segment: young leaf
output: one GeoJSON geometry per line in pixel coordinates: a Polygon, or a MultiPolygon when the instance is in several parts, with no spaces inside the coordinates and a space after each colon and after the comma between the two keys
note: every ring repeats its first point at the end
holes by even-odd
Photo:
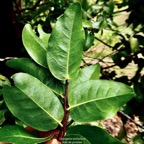
{"type": "Polygon", "coordinates": [[[124,144],[117,139],[108,134],[106,131],[100,128],[95,126],[85,125],[78,125],[76,126],[70,127],[67,131],[67,135],[72,134],[78,134],[82,136],[88,140],[91,144],[124,144]]]}
{"type": "Polygon", "coordinates": [[[31,134],[23,128],[19,126],[15,125],[12,126],[8,125],[6,126],[5,126],[1,128],[0,129],[0,142],[8,142],[16,144],[20,144],[24,143],[27,144],[34,144],[41,143],[50,139],[50,137],[46,138],[38,138],[31,134]]]}
{"type": "Polygon", "coordinates": [[[58,80],[54,77],[53,76],[50,72],[49,69],[47,69],[43,67],[42,67],[37,64],[32,60],[27,58],[20,58],[16,59],[13,59],[6,62],[8,63],[6,63],[9,67],[17,69],[18,71],[22,71],[31,75],[37,78],[42,82],[45,84],[55,92],[56,94],[61,95],[63,94],[64,90],[64,85],[58,80]]]}
{"type": "Polygon", "coordinates": [[[102,80],[91,80],[82,83],[72,88],[69,93],[69,107],[71,118],[78,122],[90,122],[98,120],[105,119],[116,114],[116,113],[119,109],[121,107],[133,97],[134,95],[133,89],[126,85],[122,83],[112,81],[102,80]]]}
{"type": "Polygon", "coordinates": [[[9,80],[9,79],[4,76],[0,74],[0,87],[3,87],[5,85],[11,85],[10,81],[9,80]]]}
{"type": "Polygon", "coordinates": [[[26,24],[23,29],[22,36],[22,40],[25,47],[25,48],[32,59],[40,65],[47,68],[46,53],[47,44],[45,43],[38,37],[36,35],[32,29],[31,25],[30,24],[26,24]]]}
{"type": "Polygon", "coordinates": [[[43,42],[47,44],[49,39],[50,35],[49,33],[45,33],[42,28],[42,25],[39,24],[37,28],[39,34],[39,38],[42,39],[43,42]]]}
{"type": "Polygon", "coordinates": [[[28,125],[32,127],[40,130],[45,131],[56,128],[58,124],[62,126],[61,121],[63,117],[64,114],[62,105],[58,98],[53,93],[49,88],[37,79],[34,77],[28,74],[22,73],[18,73],[12,76],[12,77],[14,81],[15,85],[14,87],[8,87],[8,86],[3,88],[4,99],[6,103],[7,106],[14,116],[15,116],[22,121],[28,125]]]}
{"type": "Polygon", "coordinates": [[[82,57],[82,51],[84,44],[84,31],[82,25],[82,16],[81,7],[79,3],[73,3],[58,20],[56,23],[51,35],[49,39],[48,47],[47,52],[47,61],[49,68],[52,73],[56,78],[61,80],[72,79],[78,74],[78,72],[82,57]]]}
{"type": "Polygon", "coordinates": [[[62,143],[65,144],[70,144],[68,143],[74,144],[78,144],[76,143],[83,144],[91,144],[87,139],[79,134],[72,133],[74,134],[68,134],[62,139],[62,143]]]}
{"type": "Polygon", "coordinates": [[[71,88],[85,81],[90,80],[95,80],[99,79],[100,75],[100,65],[99,64],[93,65],[85,67],[82,69],[81,68],[76,78],[71,81],[70,82],[70,88],[71,88]]]}

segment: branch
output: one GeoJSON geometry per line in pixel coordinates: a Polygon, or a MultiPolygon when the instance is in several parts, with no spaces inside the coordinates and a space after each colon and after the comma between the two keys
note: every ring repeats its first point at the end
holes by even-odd
{"type": "Polygon", "coordinates": [[[108,69],[116,66],[118,65],[114,64],[113,65],[105,67],[102,68],[104,69],[108,69]]]}
{"type": "Polygon", "coordinates": [[[136,122],[129,116],[123,112],[121,111],[117,112],[122,115],[128,119],[132,122],[137,126],[143,129],[144,129],[144,126],[139,124],[136,122]]]}
{"type": "MultiPolygon", "coordinates": [[[[84,63],[84,65],[88,66],[94,64],[92,62],[93,60],[97,60],[98,62],[99,64],[99,62],[103,63],[107,65],[106,67],[102,67],[103,69],[107,69],[117,66],[117,65],[113,63],[115,62],[110,62],[102,60],[105,58],[105,57],[101,59],[95,58],[89,56],[83,55],[86,57],[91,59],[91,62],[87,63],[86,60],[82,59],[82,60],[84,63]],[[109,66],[108,63],[112,63],[113,64],[109,66]]],[[[111,54],[107,55],[108,56],[111,54]]],[[[83,67],[83,66],[82,65],[82,67],[83,67]]]]}
{"type": "Polygon", "coordinates": [[[62,121],[63,127],[62,127],[58,136],[58,139],[61,143],[63,136],[64,138],[64,136],[66,132],[67,124],[69,115],[69,111],[67,110],[68,106],[68,80],[66,80],[66,85],[64,99],[64,116],[62,121]]]}
{"type": "Polygon", "coordinates": [[[113,14],[121,13],[122,12],[130,10],[128,9],[130,8],[125,8],[125,9],[113,12],[113,14]]]}
{"type": "Polygon", "coordinates": [[[114,47],[106,43],[100,39],[96,37],[94,38],[99,41],[105,45],[111,48],[112,48],[114,47]]]}

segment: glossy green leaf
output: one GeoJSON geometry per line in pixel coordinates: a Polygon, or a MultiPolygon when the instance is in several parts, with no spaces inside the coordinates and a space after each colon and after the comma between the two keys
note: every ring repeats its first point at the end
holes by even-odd
{"type": "Polygon", "coordinates": [[[4,76],[0,74],[0,87],[3,87],[5,85],[11,85],[10,81],[9,80],[9,79],[4,76]]]}
{"type": "Polygon", "coordinates": [[[122,83],[112,81],[102,80],[91,80],[84,82],[70,89],[69,96],[69,107],[71,118],[78,122],[91,122],[93,121],[105,119],[110,117],[116,114],[116,113],[120,108],[121,107],[133,97],[134,95],[133,89],[126,85],[122,83]]]}
{"type": "Polygon", "coordinates": [[[139,45],[140,45],[138,39],[133,37],[130,37],[129,40],[132,53],[134,53],[138,52],[140,48],[139,45]]]}
{"type": "Polygon", "coordinates": [[[100,78],[100,65],[98,64],[94,65],[87,66],[81,69],[80,70],[77,76],[74,80],[70,81],[70,88],[71,88],[85,81],[90,80],[96,80],[100,78]]]}
{"type": "Polygon", "coordinates": [[[24,73],[18,73],[12,76],[12,77],[14,81],[15,85],[14,87],[4,87],[3,91],[4,95],[4,99],[6,103],[7,106],[14,116],[15,116],[22,121],[28,125],[32,127],[40,130],[45,131],[56,128],[58,124],[62,126],[61,121],[63,117],[64,114],[62,105],[58,98],[53,93],[49,88],[37,79],[34,77],[28,74],[24,73]]]}
{"type": "Polygon", "coordinates": [[[85,125],[78,125],[76,126],[71,127],[67,130],[67,134],[79,134],[84,137],[92,144],[124,144],[118,140],[110,135],[104,130],[100,128],[95,126],[85,125]]]}
{"type": "Polygon", "coordinates": [[[86,51],[90,48],[91,48],[92,45],[94,45],[94,33],[90,32],[86,29],[85,31],[85,35],[86,39],[85,45],[83,49],[85,51],[86,51]]]}
{"type": "Polygon", "coordinates": [[[103,7],[103,8],[106,13],[110,15],[113,14],[114,10],[114,7],[115,5],[113,1],[110,1],[106,4],[108,5],[103,7]]]}
{"type": "Polygon", "coordinates": [[[31,134],[23,128],[19,126],[15,125],[12,126],[8,125],[6,126],[5,126],[1,128],[0,129],[0,142],[9,142],[15,144],[23,144],[21,143],[28,144],[34,144],[41,143],[50,139],[50,137],[48,138],[38,138],[35,136],[31,134]]]}
{"type": "Polygon", "coordinates": [[[82,22],[84,28],[91,28],[92,26],[92,22],[86,19],[83,19],[82,22]]]}
{"type": "Polygon", "coordinates": [[[84,31],[82,25],[82,16],[81,7],[79,3],[75,3],[70,6],[70,7],[66,9],[65,13],[60,17],[56,23],[54,28],[49,39],[48,47],[47,52],[47,61],[49,68],[52,73],[56,78],[61,80],[72,79],[78,74],[80,63],[81,65],[82,55],[82,48],[83,50],[85,36],[84,31]]]}
{"type": "Polygon", "coordinates": [[[0,110],[0,127],[2,125],[5,120],[5,114],[6,110],[0,110]]]}
{"type": "Polygon", "coordinates": [[[13,59],[6,62],[8,63],[6,63],[9,67],[17,69],[18,71],[22,71],[31,75],[37,78],[42,82],[45,84],[55,92],[56,94],[61,95],[63,94],[64,90],[64,85],[58,80],[50,73],[49,69],[43,68],[45,67],[42,67],[37,64],[32,60],[27,58],[19,58],[17,59],[13,59]]]}
{"type": "Polygon", "coordinates": [[[80,2],[82,7],[84,11],[87,11],[90,7],[90,6],[92,3],[92,1],[86,0],[82,0],[78,1],[80,2]]]}
{"type": "Polygon", "coordinates": [[[68,134],[62,139],[62,143],[65,144],[91,144],[87,139],[79,134],[68,134]]]}
{"type": "Polygon", "coordinates": [[[30,24],[26,24],[23,29],[22,36],[22,40],[25,48],[32,59],[40,65],[44,67],[47,67],[46,54],[46,52],[47,44],[42,41],[43,40],[39,38],[35,33],[32,28],[30,24]]]}
{"type": "Polygon", "coordinates": [[[42,39],[43,42],[47,44],[49,39],[50,35],[49,33],[45,33],[42,28],[42,25],[39,24],[37,28],[39,34],[39,38],[42,39]]]}

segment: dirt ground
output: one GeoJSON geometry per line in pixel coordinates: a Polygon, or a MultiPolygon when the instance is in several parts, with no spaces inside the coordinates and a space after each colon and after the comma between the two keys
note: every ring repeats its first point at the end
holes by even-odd
{"type": "Polygon", "coordinates": [[[126,123],[123,123],[120,116],[116,115],[116,116],[109,118],[110,119],[100,121],[100,123],[105,130],[114,137],[119,139],[121,141],[127,144],[144,144],[144,141],[142,140],[138,140],[140,141],[136,143],[133,141],[134,137],[139,135],[139,133],[144,132],[144,129],[138,126],[139,125],[143,126],[142,125],[142,124],[137,116],[134,116],[134,122],[131,121],[131,119],[127,119],[126,123]]]}

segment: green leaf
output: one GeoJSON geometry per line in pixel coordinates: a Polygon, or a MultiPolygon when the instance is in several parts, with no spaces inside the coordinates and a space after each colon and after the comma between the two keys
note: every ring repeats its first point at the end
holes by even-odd
{"type": "Polygon", "coordinates": [[[83,10],[87,11],[89,8],[92,2],[88,0],[77,0],[80,2],[83,9],[83,10]]]}
{"type": "Polygon", "coordinates": [[[133,97],[134,95],[133,89],[126,85],[122,83],[112,81],[102,80],[91,80],[82,83],[70,89],[69,96],[69,106],[68,110],[70,110],[70,114],[72,118],[73,119],[78,122],[91,122],[93,121],[105,119],[110,117],[116,114],[116,113],[120,108],[121,107],[133,97]]]}
{"type": "Polygon", "coordinates": [[[0,127],[2,125],[5,120],[5,114],[6,110],[0,110],[0,127]]]}
{"type": "Polygon", "coordinates": [[[6,63],[9,67],[17,69],[18,71],[22,71],[31,75],[37,78],[42,82],[45,84],[55,92],[56,94],[61,95],[63,94],[64,90],[64,85],[58,80],[54,77],[53,76],[50,72],[49,69],[47,69],[43,67],[42,67],[37,64],[32,60],[27,58],[17,58],[19,59],[15,59],[7,61],[7,63],[6,63]]]}
{"type": "Polygon", "coordinates": [[[39,38],[32,29],[31,25],[30,24],[26,24],[23,29],[22,34],[22,40],[25,48],[32,59],[40,65],[47,68],[46,53],[47,44],[42,41],[43,40],[39,38]]]}
{"type": "Polygon", "coordinates": [[[39,130],[45,131],[56,128],[58,124],[62,126],[61,121],[63,117],[64,114],[62,105],[58,98],[53,93],[49,88],[37,79],[34,77],[28,74],[22,73],[18,73],[12,76],[12,77],[14,81],[15,85],[14,87],[5,87],[3,88],[4,98],[5,101],[7,106],[12,113],[12,114],[25,123],[30,126],[39,130]]]}
{"type": "Polygon", "coordinates": [[[94,45],[94,33],[90,32],[86,29],[85,31],[85,35],[86,39],[85,45],[83,49],[85,51],[86,51],[90,48],[91,48],[92,45],[94,45]]]}
{"type": "Polygon", "coordinates": [[[144,90],[143,85],[139,82],[135,83],[134,84],[134,90],[136,94],[135,100],[136,99],[139,103],[142,102],[143,102],[144,98],[144,90]]]}
{"type": "Polygon", "coordinates": [[[100,65],[98,64],[94,65],[87,66],[81,69],[80,70],[77,76],[74,80],[70,81],[70,88],[71,88],[85,81],[90,80],[96,80],[100,78],[100,65]]]}
{"type": "Polygon", "coordinates": [[[78,144],[76,143],[85,144],[91,144],[87,139],[79,134],[68,134],[62,139],[62,143],[65,144],[70,144],[68,143],[73,144],[78,144]]]}
{"type": "Polygon", "coordinates": [[[79,3],[73,3],[58,20],[55,25],[55,26],[49,39],[48,47],[47,52],[47,61],[49,68],[52,73],[56,78],[61,80],[72,79],[78,74],[80,63],[81,65],[82,55],[82,48],[83,50],[85,36],[84,31],[82,25],[82,16],[81,7],[79,3]]]}
{"type": "Polygon", "coordinates": [[[5,85],[11,85],[10,81],[9,80],[9,79],[4,76],[0,74],[0,87],[3,87],[5,85]]]}
{"type": "Polygon", "coordinates": [[[104,9],[109,15],[113,14],[115,5],[113,1],[110,1],[106,4],[108,4],[108,6],[105,10],[105,6],[104,9]]]}
{"type": "Polygon", "coordinates": [[[140,48],[139,45],[140,45],[138,39],[134,37],[130,37],[129,40],[132,53],[134,53],[138,52],[140,48]]]}
{"type": "Polygon", "coordinates": [[[84,28],[91,28],[92,26],[92,22],[86,19],[82,19],[82,23],[84,28]]]}
{"type": "Polygon", "coordinates": [[[100,128],[95,126],[85,125],[78,125],[76,126],[71,127],[67,130],[67,134],[79,134],[84,137],[92,144],[124,144],[118,140],[110,135],[104,130],[100,128]]]}
{"type": "Polygon", "coordinates": [[[45,33],[42,28],[42,25],[39,24],[37,28],[39,34],[39,38],[42,39],[43,42],[47,44],[49,39],[50,35],[49,33],[45,33]]]}
{"type": "Polygon", "coordinates": [[[137,134],[137,135],[133,137],[133,140],[134,144],[144,144],[144,140],[142,134],[137,134]]]}
{"type": "Polygon", "coordinates": [[[12,126],[8,125],[6,126],[5,126],[1,128],[0,129],[0,141],[3,142],[9,142],[15,144],[23,144],[21,143],[30,144],[34,144],[41,143],[50,139],[50,137],[48,138],[38,138],[31,134],[23,128],[19,126],[15,125],[12,126]]]}

